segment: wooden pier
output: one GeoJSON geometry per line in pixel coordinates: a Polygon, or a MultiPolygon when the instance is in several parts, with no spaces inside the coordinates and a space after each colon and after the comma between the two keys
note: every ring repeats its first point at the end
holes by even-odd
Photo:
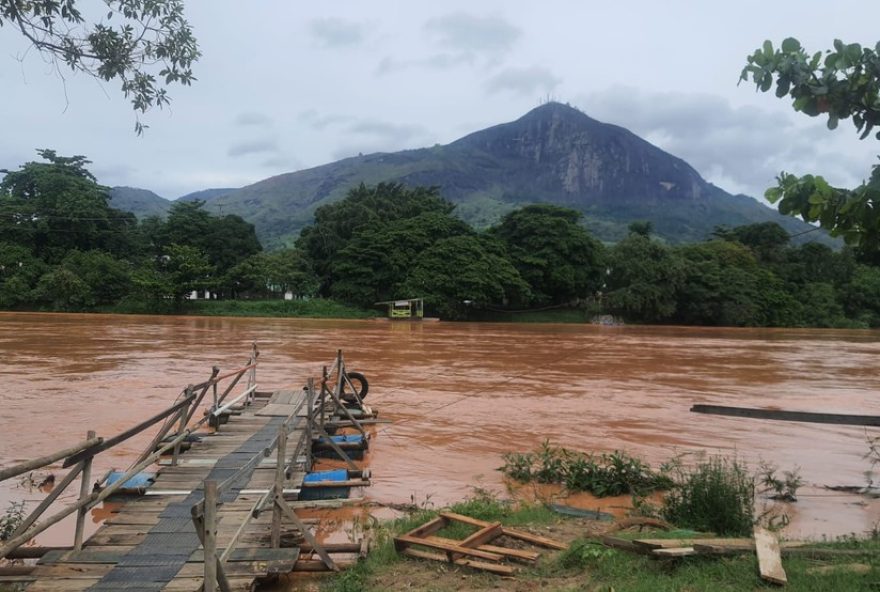
{"type": "Polygon", "coordinates": [[[259,582],[295,571],[336,571],[367,551],[364,543],[321,545],[310,532],[313,522],[299,518],[296,509],[323,503],[298,501],[305,489],[369,486],[368,473],[357,466],[327,432],[340,423],[356,430],[367,442],[362,417],[371,414],[348,377],[341,351],[331,369],[325,367],[317,387],[312,378],[299,390],[260,391],[256,382],[257,346],[243,368],[222,375],[216,366],[209,380],[186,388],[171,407],[117,436],[103,440],[90,431],[84,442],[44,457],[0,470],[0,481],[59,462],[70,471],[6,541],[0,541],[0,558],[40,557],[36,565],[0,568],[0,582],[24,584],[28,592],[125,591],[135,592],[253,590],[259,582]],[[92,481],[91,467],[94,456],[154,426],[159,426],[148,447],[124,474],[92,481]],[[344,482],[306,480],[314,461],[312,449],[318,441],[334,450],[348,468],[344,482]],[[38,550],[26,544],[43,531],[73,513],[77,516],[73,546],[38,550]],[[89,511],[108,499],[113,502],[111,515],[89,539],[83,540],[84,521],[89,511]],[[79,499],[43,519],[61,493],[79,477],[79,499]],[[148,487],[133,492],[132,479],[156,464],[157,474],[148,487]]]}

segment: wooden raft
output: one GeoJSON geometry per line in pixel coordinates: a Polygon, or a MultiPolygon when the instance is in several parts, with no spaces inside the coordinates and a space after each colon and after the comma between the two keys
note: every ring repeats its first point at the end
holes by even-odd
{"type": "Polygon", "coordinates": [[[539,553],[526,550],[509,548],[492,543],[498,538],[504,536],[541,546],[559,550],[566,549],[567,545],[554,540],[526,532],[505,527],[499,522],[492,523],[449,512],[441,512],[436,518],[394,539],[395,549],[400,553],[409,557],[446,562],[490,572],[500,575],[509,576],[515,574],[516,568],[500,562],[511,559],[533,564],[540,557],[539,553]],[[463,540],[456,540],[433,535],[454,522],[470,525],[478,529],[463,540]],[[428,548],[433,551],[419,549],[418,547],[428,548]]]}
{"type": "MultiPolygon", "coordinates": [[[[289,413],[305,394],[295,391],[278,391],[267,401],[260,397],[237,415],[233,413],[218,433],[206,434],[185,453],[177,466],[162,466],[151,491],[160,493],[131,499],[112,511],[112,516],[85,542],[81,551],[50,551],[29,574],[27,592],[71,592],[87,590],[113,569],[114,565],[139,546],[169,504],[201,486],[215,463],[238,448],[253,434],[265,426],[282,407],[289,413]],[[265,408],[273,410],[269,415],[260,412],[265,408]]],[[[299,558],[302,533],[290,527],[280,534],[288,547],[270,548],[272,512],[266,512],[251,521],[242,534],[236,531],[262,494],[241,493],[233,500],[218,507],[217,547],[224,548],[238,535],[238,544],[227,560],[225,570],[231,590],[253,590],[260,579],[294,570],[299,558]]],[[[199,548],[194,550],[174,578],[160,589],[167,591],[192,592],[202,589],[204,578],[204,552],[199,548]]],[[[277,467],[272,462],[271,466],[257,465],[243,490],[267,491],[273,487],[277,467]]],[[[293,459],[293,470],[285,485],[285,497],[296,498],[296,492],[301,486],[306,471],[300,459],[293,459]]],[[[306,450],[308,431],[305,420],[289,434],[289,450],[306,450]]]]}

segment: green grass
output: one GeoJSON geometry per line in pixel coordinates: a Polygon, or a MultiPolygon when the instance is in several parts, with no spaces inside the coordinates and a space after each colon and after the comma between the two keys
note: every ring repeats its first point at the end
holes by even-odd
{"type": "Polygon", "coordinates": [[[125,301],[105,311],[114,313],[135,314],[183,314],[201,316],[281,317],[359,319],[379,317],[380,312],[360,309],[342,304],[332,300],[315,298],[307,301],[295,300],[288,301],[279,299],[269,300],[202,300],[185,302],[182,308],[178,310],[165,309],[157,310],[154,305],[138,301],[125,301]]]}
{"type": "MultiPolygon", "coordinates": [[[[704,591],[702,590],[741,592],[771,588],[759,578],[756,557],[751,554],[726,557],[693,557],[670,561],[662,561],[624,551],[605,548],[596,540],[580,539],[573,542],[569,550],[559,554],[555,561],[539,567],[536,574],[584,574],[582,590],[608,590],[612,588],[617,592],[704,591]]],[[[876,541],[863,541],[857,544],[863,550],[877,550],[874,555],[867,555],[863,558],[842,558],[833,564],[858,562],[873,565],[873,571],[865,576],[840,570],[825,574],[810,574],[807,570],[812,567],[832,564],[832,562],[819,562],[799,557],[785,557],[783,563],[790,584],[785,588],[791,592],[815,592],[836,590],[852,592],[877,590],[880,546],[876,541]]]]}
{"type": "MultiPolygon", "coordinates": [[[[395,564],[405,559],[394,551],[393,537],[411,530],[438,516],[439,510],[424,509],[381,525],[372,531],[373,543],[369,556],[341,574],[323,582],[322,590],[326,592],[358,592],[370,589],[369,583],[371,576],[383,570],[393,569],[395,564]]],[[[559,521],[560,517],[542,505],[519,504],[515,505],[507,500],[500,500],[484,490],[475,489],[474,495],[459,503],[449,507],[449,511],[485,521],[500,521],[509,526],[519,526],[527,524],[546,524],[559,521]]],[[[439,531],[438,536],[458,539],[466,537],[473,529],[461,524],[454,524],[439,531]]]]}
{"type": "MultiPolygon", "coordinates": [[[[568,550],[560,552],[542,550],[542,559],[533,567],[523,566],[509,589],[530,589],[554,592],[588,591],[593,592],[676,592],[693,591],[748,592],[774,589],[760,580],[754,554],[722,557],[697,556],[673,560],[661,560],[605,547],[598,539],[583,537],[573,541],[568,550]]],[[[880,538],[863,540],[848,538],[835,542],[818,544],[823,548],[857,549],[865,552],[864,556],[818,561],[802,557],[785,557],[783,563],[788,575],[790,592],[821,592],[833,590],[852,592],[877,592],[880,579],[880,538]],[[822,574],[808,573],[809,568],[862,562],[871,566],[872,571],[864,575],[840,570],[822,574]]],[[[393,548],[393,536],[413,529],[437,515],[434,510],[421,510],[403,518],[381,525],[373,531],[376,543],[368,558],[342,573],[322,582],[324,592],[354,592],[379,590],[383,581],[400,572],[400,563],[408,560],[398,555],[393,548]]],[[[477,571],[440,565],[429,561],[412,560],[405,585],[414,592],[430,592],[473,588],[501,590],[509,588],[506,579],[477,571]]],[[[477,490],[474,496],[449,508],[454,512],[489,521],[497,520],[508,526],[539,526],[571,520],[560,516],[539,505],[514,505],[477,490]]],[[[462,538],[472,531],[466,526],[454,525],[437,534],[450,538],[462,538]]],[[[694,536],[693,530],[650,534],[652,538],[694,536]]],[[[628,536],[647,536],[642,533],[628,536]]]]}

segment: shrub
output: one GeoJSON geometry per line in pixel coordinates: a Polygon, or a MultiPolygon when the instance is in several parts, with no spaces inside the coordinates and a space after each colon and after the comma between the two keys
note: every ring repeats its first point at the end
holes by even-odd
{"type": "Polygon", "coordinates": [[[630,493],[644,494],[657,490],[666,489],[672,485],[672,481],[664,471],[656,472],[644,461],[620,451],[595,455],[588,455],[552,446],[546,440],[536,453],[510,453],[503,456],[505,463],[500,470],[509,477],[521,482],[559,483],[574,491],[587,491],[599,497],[614,496],[630,493]]]}
{"type": "Polygon", "coordinates": [[[754,508],[755,482],[745,464],[737,460],[714,456],[689,469],[679,469],[675,479],[675,485],[665,497],[661,511],[662,517],[680,527],[717,533],[722,536],[747,536],[751,534],[754,522],[754,508]]]}

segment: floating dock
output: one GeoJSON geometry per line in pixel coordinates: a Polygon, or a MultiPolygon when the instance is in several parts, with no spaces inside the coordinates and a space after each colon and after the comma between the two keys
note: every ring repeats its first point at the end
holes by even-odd
{"type": "Polygon", "coordinates": [[[136,592],[253,590],[259,582],[296,571],[336,571],[366,552],[366,542],[322,546],[310,532],[315,523],[298,517],[297,508],[340,504],[351,488],[369,485],[368,472],[359,468],[329,434],[340,424],[355,430],[365,444],[369,441],[362,422],[373,414],[348,378],[341,351],[331,369],[324,368],[318,387],[311,378],[301,390],[259,391],[256,381],[257,348],[243,368],[223,375],[215,367],[209,381],[187,387],[171,408],[106,441],[90,432],[82,443],[54,454],[0,470],[0,481],[64,460],[61,467],[71,469],[8,540],[0,542],[0,558],[40,557],[36,565],[0,568],[0,583],[25,584],[27,592],[124,591],[136,592]],[[114,472],[93,484],[90,471],[94,456],[153,426],[159,426],[149,446],[126,472],[114,472]],[[62,548],[36,548],[27,544],[36,536],[71,513],[78,516],[73,546],[62,548]],[[120,503],[96,532],[84,541],[82,524],[88,512],[106,500],[120,503]],[[347,466],[330,472],[313,472],[313,447],[332,450],[347,466]],[[43,518],[58,497],[79,476],[80,498],[51,516],[43,518]],[[142,472],[158,464],[152,475],[142,472]],[[204,417],[194,421],[200,408],[204,417]]]}

